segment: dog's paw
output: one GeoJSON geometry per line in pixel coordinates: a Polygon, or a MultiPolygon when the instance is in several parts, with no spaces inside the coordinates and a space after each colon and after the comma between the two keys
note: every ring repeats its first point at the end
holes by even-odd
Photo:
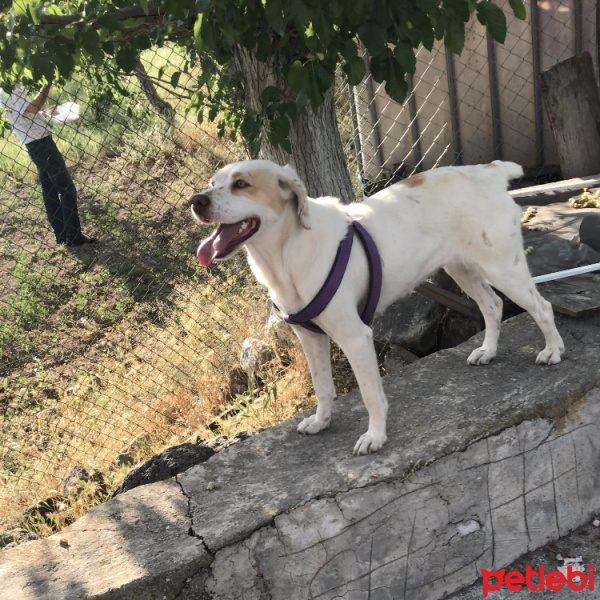
{"type": "Polygon", "coordinates": [[[353,454],[357,456],[360,455],[369,454],[377,451],[387,442],[387,437],[385,433],[373,434],[368,431],[360,437],[356,443],[353,450],[353,454]]]}
{"type": "Polygon", "coordinates": [[[538,355],[536,359],[536,364],[540,364],[551,365],[561,362],[561,348],[553,348],[545,347],[538,355]]]}
{"type": "Polygon", "coordinates": [[[495,357],[496,353],[495,350],[487,349],[482,346],[476,349],[471,353],[467,359],[467,363],[470,365],[483,365],[487,364],[495,357]]]}
{"type": "Polygon", "coordinates": [[[301,421],[297,428],[298,433],[310,435],[315,434],[329,427],[332,419],[323,420],[318,418],[316,414],[314,414],[306,418],[301,421]]]}

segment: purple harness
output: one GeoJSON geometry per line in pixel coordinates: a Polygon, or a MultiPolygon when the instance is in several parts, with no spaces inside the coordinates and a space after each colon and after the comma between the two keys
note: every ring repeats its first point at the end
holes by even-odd
{"type": "Polygon", "coordinates": [[[370,325],[373,319],[380,297],[382,282],[382,270],[381,259],[376,246],[372,238],[362,225],[356,221],[350,221],[346,234],[339,245],[333,265],[322,288],[308,305],[300,311],[290,315],[282,314],[281,318],[289,324],[301,326],[313,332],[323,334],[323,330],[310,321],[315,318],[325,309],[337,291],[345,273],[351,252],[355,231],[358,235],[366,252],[369,268],[369,288],[366,305],[361,315],[361,319],[365,324],[370,325]]]}

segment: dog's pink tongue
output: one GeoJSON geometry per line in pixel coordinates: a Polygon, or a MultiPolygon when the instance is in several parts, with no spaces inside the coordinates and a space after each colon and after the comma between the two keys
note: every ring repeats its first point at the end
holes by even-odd
{"type": "Polygon", "coordinates": [[[198,260],[204,267],[208,267],[216,258],[225,253],[230,243],[237,233],[239,228],[239,223],[230,225],[219,225],[212,235],[201,242],[197,250],[197,256],[198,260]]]}

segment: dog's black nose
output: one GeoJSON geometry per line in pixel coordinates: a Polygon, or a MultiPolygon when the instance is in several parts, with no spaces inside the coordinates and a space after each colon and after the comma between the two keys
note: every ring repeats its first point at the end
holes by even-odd
{"type": "Polygon", "coordinates": [[[190,204],[194,210],[199,212],[206,208],[210,204],[210,200],[207,195],[201,193],[197,193],[192,196],[190,200],[190,204]]]}

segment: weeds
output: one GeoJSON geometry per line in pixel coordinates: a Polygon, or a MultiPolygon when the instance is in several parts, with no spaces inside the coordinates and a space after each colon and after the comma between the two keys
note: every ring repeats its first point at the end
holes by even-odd
{"type": "MultiPolygon", "coordinates": [[[[60,529],[100,502],[120,484],[127,470],[116,458],[126,453],[137,463],[173,444],[271,426],[314,405],[306,361],[297,345],[275,350],[276,356],[245,393],[232,397],[226,388],[230,370],[238,363],[243,339],[262,336],[266,315],[266,294],[253,280],[242,255],[208,270],[199,268],[194,254],[198,241],[207,232],[191,223],[186,199],[207,181],[214,170],[245,155],[242,147],[218,141],[210,123],[201,127],[178,108],[177,127],[169,131],[141,105],[135,92],[119,108],[77,88],[81,81],[72,83],[64,93],[65,99],[76,99],[82,106],[80,121],[56,129],[58,144],[67,157],[80,195],[80,211],[85,227],[99,237],[99,244],[74,250],[56,246],[44,220],[36,179],[25,151],[10,138],[0,140],[0,232],[0,284],[5,292],[0,301],[0,529],[12,527],[19,514],[22,528],[43,535],[60,529]],[[75,495],[63,495],[62,486],[66,473],[76,465],[103,476],[84,485],[75,495]],[[41,498],[53,506],[38,506],[41,498]]],[[[347,385],[343,368],[335,371],[342,388],[347,385]]]]}

